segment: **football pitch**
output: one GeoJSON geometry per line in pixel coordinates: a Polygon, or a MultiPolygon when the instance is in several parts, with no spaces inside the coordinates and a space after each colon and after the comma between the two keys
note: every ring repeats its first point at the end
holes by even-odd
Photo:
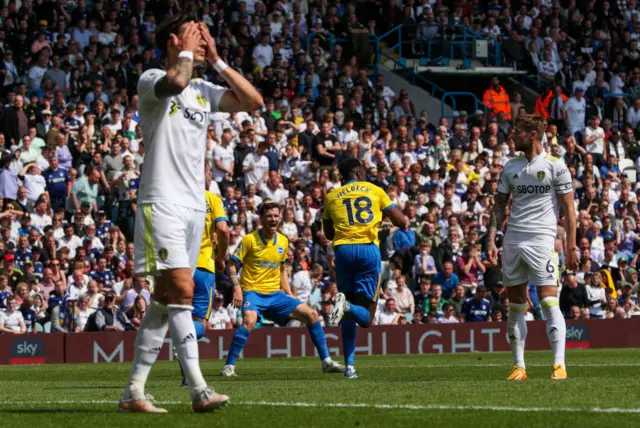
{"type": "Polygon", "coordinates": [[[117,403],[128,374],[129,364],[80,364],[3,367],[0,383],[0,413],[3,426],[72,427],[202,427],[234,426],[243,427],[375,427],[455,426],[496,427],[638,426],[640,414],[640,349],[613,350],[573,350],[567,354],[569,379],[565,381],[549,381],[551,352],[527,352],[528,378],[526,382],[506,382],[511,360],[509,353],[441,355],[357,357],[359,379],[346,381],[340,374],[322,374],[319,361],[313,358],[238,360],[237,378],[219,378],[222,361],[206,360],[201,363],[206,379],[216,390],[231,395],[231,405],[213,414],[192,415],[187,388],[179,388],[179,369],[176,362],[158,362],[152,370],[147,389],[157,403],[171,412],[163,415],[116,414],[117,403]]]}

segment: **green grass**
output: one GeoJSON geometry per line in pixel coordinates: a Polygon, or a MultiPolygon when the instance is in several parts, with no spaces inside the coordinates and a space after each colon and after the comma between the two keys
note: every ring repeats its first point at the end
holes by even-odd
{"type": "Polygon", "coordinates": [[[203,372],[215,390],[231,395],[232,405],[216,414],[191,415],[188,390],[179,388],[179,370],[176,362],[160,362],[154,366],[146,391],[171,412],[166,415],[116,414],[116,404],[128,375],[129,364],[95,364],[3,367],[0,383],[0,416],[3,426],[76,427],[97,428],[119,426],[135,427],[161,423],[164,427],[274,426],[278,428],[299,427],[367,427],[460,426],[489,427],[514,426],[538,427],[595,426],[636,427],[640,411],[639,350],[576,350],[568,352],[569,380],[562,382],[549,381],[551,352],[528,352],[527,357],[529,381],[517,383],[504,381],[510,367],[510,355],[505,353],[444,355],[357,357],[359,380],[345,381],[341,375],[322,375],[318,359],[240,360],[237,367],[238,378],[219,378],[222,361],[202,361],[203,372]],[[598,409],[624,409],[608,413],[598,409]]]}

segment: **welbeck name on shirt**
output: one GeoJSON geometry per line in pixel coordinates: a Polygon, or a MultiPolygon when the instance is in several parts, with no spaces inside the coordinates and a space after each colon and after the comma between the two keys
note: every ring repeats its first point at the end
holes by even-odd
{"type": "MultiPolygon", "coordinates": [[[[359,331],[356,353],[361,355],[420,354],[506,351],[510,349],[507,340],[506,323],[467,323],[463,324],[439,325],[378,326],[359,331]]],[[[94,333],[43,335],[36,336],[43,344],[41,357],[30,363],[80,363],[127,362],[132,360],[136,332],[111,333],[94,333]]],[[[640,321],[637,317],[629,320],[591,320],[576,322],[569,322],[567,330],[567,346],[571,348],[621,348],[640,347],[640,335],[633,333],[640,329],[640,321]],[[616,330],[615,336],[609,333],[616,330]]],[[[315,349],[305,329],[279,329],[266,328],[254,330],[241,358],[310,357],[315,356],[315,349]]],[[[200,343],[200,358],[205,359],[225,359],[235,330],[208,331],[200,343]]],[[[22,352],[33,351],[34,336],[27,335],[19,337],[2,335],[0,341],[0,364],[9,364],[19,348],[22,352]]],[[[528,322],[527,350],[546,350],[550,349],[543,321],[528,322]]],[[[327,340],[331,354],[341,355],[340,329],[326,329],[327,340]]],[[[172,341],[167,337],[159,358],[163,360],[173,360],[172,341]]],[[[30,364],[28,360],[19,361],[13,363],[30,364]]]]}

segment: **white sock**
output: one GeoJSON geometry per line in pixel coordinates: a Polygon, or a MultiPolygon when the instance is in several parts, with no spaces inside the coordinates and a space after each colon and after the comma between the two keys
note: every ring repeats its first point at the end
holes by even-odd
{"type": "Polygon", "coordinates": [[[136,338],[133,364],[131,369],[127,386],[123,395],[124,399],[136,398],[134,399],[144,400],[144,388],[152,366],[156,360],[161,349],[169,326],[168,311],[166,307],[154,301],[150,306],[142,321],[136,338]]]}
{"type": "Polygon", "coordinates": [[[555,297],[547,297],[541,300],[541,304],[546,321],[547,333],[553,352],[554,358],[554,365],[560,364],[565,369],[566,324],[566,323],[559,306],[559,300],[555,297]]]}
{"type": "Polygon", "coordinates": [[[201,390],[207,387],[206,381],[203,378],[199,364],[199,352],[195,329],[192,318],[192,307],[184,305],[166,305],[170,309],[169,318],[169,326],[170,332],[174,345],[177,350],[179,360],[192,391],[192,392],[201,390]]]}
{"type": "Polygon", "coordinates": [[[525,316],[527,305],[523,304],[509,303],[510,312],[507,321],[507,330],[511,346],[514,365],[522,368],[526,368],[524,358],[525,343],[527,334],[527,328],[525,316]]]}

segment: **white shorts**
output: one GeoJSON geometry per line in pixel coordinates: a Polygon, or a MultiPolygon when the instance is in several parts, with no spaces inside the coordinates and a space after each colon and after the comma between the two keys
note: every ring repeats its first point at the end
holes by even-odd
{"type": "Polygon", "coordinates": [[[503,281],[505,286],[509,287],[528,283],[529,282],[536,286],[557,286],[559,277],[558,272],[558,262],[557,255],[553,247],[548,245],[543,246],[526,243],[514,244],[505,242],[502,251],[503,281]]]}
{"type": "Polygon", "coordinates": [[[197,262],[205,223],[205,212],[177,205],[165,203],[145,203],[139,205],[135,221],[134,247],[135,251],[135,274],[153,274],[163,270],[182,268],[190,268],[194,273],[197,262]]]}

